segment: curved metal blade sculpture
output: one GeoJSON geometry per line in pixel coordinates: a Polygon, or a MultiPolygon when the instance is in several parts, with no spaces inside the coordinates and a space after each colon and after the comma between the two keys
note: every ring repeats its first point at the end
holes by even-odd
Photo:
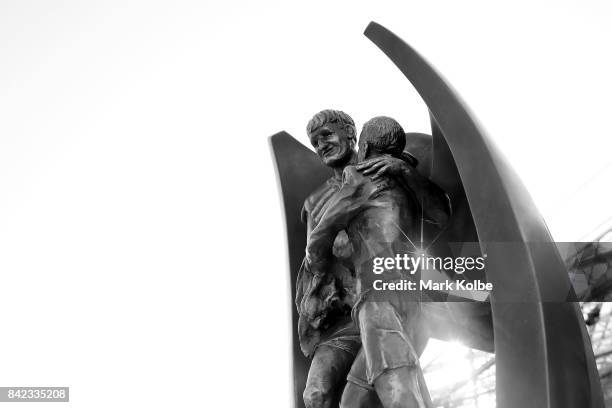
{"type": "MultiPolygon", "coordinates": [[[[414,86],[428,107],[432,122],[433,156],[423,162],[431,164],[431,177],[453,196],[453,205],[460,204],[455,220],[444,239],[451,241],[455,238],[479,240],[482,253],[487,254],[486,277],[494,285],[489,304],[473,304],[487,309],[467,307],[462,313],[472,319],[471,331],[480,333],[472,337],[465,328],[460,334],[462,322],[454,325],[448,320],[448,331],[456,330],[466,345],[496,352],[496,389],[497,407],[505,408],[604,408],[603,398],[589,337],[564,265],[543,220],[524,186],[478,125],[474,117],[446,81],[413,49],[393,33],[377,23],[371,22],[364,34],[384,52],[414,86]],[[493,328],[494,340],[482,329],[483,324],[493,328]],[[443,156],[447,165],[434,162],[443,156]]],[[[285,210],[293,301],[295,297],[295,280],[304,252],[307,231],[300,221],[300,209],[307,195],[330,176],[329,170],[322,165],[316,155],[285,132],[280,132],[271,138],[285,210]]],[[[301,353],[296,338],[297,315],[292,301],[293,318],[295,407],[304,406],[301,396],[307,373],[308,363],[301,353]]],[[[430,335],[440,338],[449,337],[442,331],[430,335]]]]}
{"type": "Polygon", "coordinates": [[[483,252],[487,254],[487,280],[495,285],[491,298],[494,325],[497,383],[495,390],[499,408],[522,407],[574,407],[603,407],[603,399],[590,341],[563,262],[538,211],[524,186],[478,125],[476,120],[445,80],[413,49],[397,36],[379,24],[371,22],[364,34],[385,53],[409,80],[426,103],[434,123],[443,136],[451,151],[465,190],[483,252]]]}

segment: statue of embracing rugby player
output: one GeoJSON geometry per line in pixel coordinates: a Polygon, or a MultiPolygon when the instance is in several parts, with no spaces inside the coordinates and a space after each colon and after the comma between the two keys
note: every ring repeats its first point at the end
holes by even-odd
{"type": "MultiPolygon", "coordinates": [[[[312,359],[303,395],[306,408],[349,407],[428,407],[430,400],[418,360],[425,343],[421,323],[419,293],[379,292],[372,291],[372,260],[377,257],[387,257],[406,250],[418,236],[418,226],[423,218],[442,227],[450,216],[450,204],[447,194],[416,170],[416,158],[404,152],[407,134],[393,118],[377,117],[366,122],[359,136],[359,152],[355,150],[357,134],[354,122],[350,116],[339,110],[323,110],[315,115],[306,126],[310,141],[324,164],[333,170],[333,176],[308,196],[302,210],[302,220],[307,226],[307,243],[306,254],[297,278],[298,335],[302,352],[312,359]]],[[[385,272],[385,279],[393,281],[407,278],[401,270],[385,272]]],[[[413,280],[419,279],[418,273],[407,277],[413,280]]]]}

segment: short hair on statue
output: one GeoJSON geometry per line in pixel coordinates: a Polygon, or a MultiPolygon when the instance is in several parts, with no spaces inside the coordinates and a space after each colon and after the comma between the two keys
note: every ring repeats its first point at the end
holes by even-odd
{"type": "Polygon", "coordinates": [[[356,130],[354,121],[349,115],[342,111],[330,109],[326,109],[321,111],[314,115],[307,125],[307,133],[310,135],[322,126],[328,123],[339,123],[347,128],[349,137],[354,142],[356,138],[356,130]]]}
{"type": "Polygon", "coordinates": [[[364,125],[360,137],[365,142],[373,149],[380,153],[386,153],[398,157],[402,154],[406,144],[406,136],[404,130],[398,122],[392,118],[384,116],[379,116],[369,120],[364,125]]]}

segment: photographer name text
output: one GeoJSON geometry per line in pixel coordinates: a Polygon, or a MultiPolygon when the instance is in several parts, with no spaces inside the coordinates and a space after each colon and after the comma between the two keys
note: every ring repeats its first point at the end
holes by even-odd
{"type": "Polygon", "coordinates": [[[471,281],[463,280],[455,280],[457,281],[448,280],[440,282],[431,280],[419,280],[417,286],[417,282],[405,279],[403,280],[388,282],[381,280],[375,280],[373,283],[373,289],[379,291],[384,291],[389,290],[394,291],[409,291],[426,290],[449,291],[471,290],[486,291],[490,291],[494,288],[492,283],[485,282],[478,280],[471,281]]]}

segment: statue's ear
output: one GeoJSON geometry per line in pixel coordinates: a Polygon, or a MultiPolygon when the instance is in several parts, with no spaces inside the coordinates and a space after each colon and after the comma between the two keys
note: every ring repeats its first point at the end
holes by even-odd
{"type": "Polygon", "coordinates": [[[359,148],[364,150],[363,153],[363,159],[367,158],[370,152],[370,150],[371,148],[369,143],[367,142],[365,142],[365,144],[359,148]]]}
{"type": "Polygon", "coordinates": [[[356,128],[354,125],[346,124],[345,125],[346,130],[350,137],[353,148],[357,143],[357,133],[356,128]]]}

